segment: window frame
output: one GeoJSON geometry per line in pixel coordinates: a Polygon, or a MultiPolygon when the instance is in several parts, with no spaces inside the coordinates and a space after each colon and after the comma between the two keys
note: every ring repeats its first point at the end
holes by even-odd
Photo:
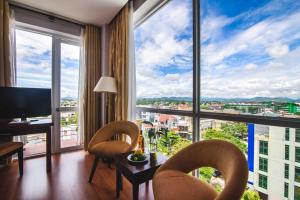
{"type": "Polygon", "coordinates": [[[262,174],[258,174],[258,185],[259,187],[264,189],[268,189],[268,177],[267,176],[262,174]]]}
{"type": "Polygon", "coordinates": [[[284,177],[287,179],[289,179],[289,164],[285,163],[284,173],[284,177]]]}
{"type": "MultiPolygon", "coordinates": [[[[241,122],[257,124],[275,126],[281,127],[300,128],[300,119],[292,118],[277,117],[263,116],[250,115],[240,114],[234,114],[218,112],[211,112],[201,111],[200,108],[201,103],[200,99],[201,93],[200,89],[201,83],[201,71],[200,54],[201,50],[200,39],[201,35],[200,30],[200,0],[192,0],[193,6],[193,71],[192,69],[193,77],[193,96],[192,100],[193,108],[191,111],[179,110],[163,109],[140,107],[135,104],[137,112],[147,112],[154,113],[175,115],[186,116],[192,117],[193,121],[192,125],[193,127],[193,142],[200,141],[200,122],[201,118],[221,120],[228,121],[237,122],[241,122]]],[[[134,28],[138,27],[141,23],[138,23],[134,28]]],[[[156,13],[154,12],[147,17],[149,17],[156,13]]],[[[147,20],[147,18],[144,18],[143,21],[147,20]]],[[[156,9],[155,11],[160,10],[156,9]]]]}
{"type": "MultiPolygon", "coordinates": [[[[60,96],[61,90],[60,86],[61,84],[60,80],[61,78],[60,57],[61,51],[60,47],[61,43],[63,43],[78,46],[81,48],[81,37],[79,36],[69,34],[32,25],[17,21],[15,23],[15,30],[20,30],[48,36],[52,37],[52,41],[51,74],[51,87],[52,109],[52,120],[54,123],[52,130],[52,153],[66,152],[75,150],[79,150],[83,149],[83,134],[80,134],[80,144],[75,146],[67,147],[61,147],[61,143],[60,138],[61,140],[60,119],[60,113],[67,112],[78,111],[79,107],[69,107],[65,108],[60,106],[60,96]]],[[[16,55],[16,48],[14,48],[14,54],[16,55]]],[[[45,153],[40,154],[45,156],[45,153]]],[[[16,37],[16,34],[13,35],[16,37]]],[[[16,56],[14,57],[16,60],[16,56]]]]}
{"type": "Polygon", "coordinates": [[[259,170],[264,172],[268,172],[268,159],[267,158],[259,157],[259,170]]]}

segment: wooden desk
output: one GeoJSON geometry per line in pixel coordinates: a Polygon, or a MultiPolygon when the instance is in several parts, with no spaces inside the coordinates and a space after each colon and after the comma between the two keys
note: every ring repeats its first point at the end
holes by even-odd
{"type": "Polygon", "coordinates": [[[31,134],[46,133],[46,166],[47,172],[51,171],[51,126],[53,126],[53,122],[49,119],[44,119],[46,120],[41,120],[25,123],[19,122],[1,123],[0,126],[0,137],[3,136],[15,136],[26,135],[31,134]]]}

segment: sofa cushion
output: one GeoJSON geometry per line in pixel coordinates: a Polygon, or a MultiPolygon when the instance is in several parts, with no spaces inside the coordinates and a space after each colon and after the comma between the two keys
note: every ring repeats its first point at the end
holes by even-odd
{"type": "Polygon", "coordinates": [[[89,150],[90,153],[95,154],[100,156],[111,157],[117,154],[126,153],[128,150],[130,146],[129,144],[123,141],[117,141],[114,140],[110,141],[106,141],[98,143],[90,147],[89,150]]]}
{"type": "Polygon", "coordinates": [[[155,178],[153,182],[153,188],[155,196],[155,199],[162,199],[183,200],[211,200],[215,199],[218,193],[208,184],[194,177],[179,171],[171,170],[165,170],[155,174],[155,178]]]}

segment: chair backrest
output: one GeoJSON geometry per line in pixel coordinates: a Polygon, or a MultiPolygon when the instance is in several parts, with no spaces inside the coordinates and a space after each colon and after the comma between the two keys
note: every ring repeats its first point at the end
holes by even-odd
{"type": "Polygon", "coordinates": [[[114,135],[119,134],[125,134],[129,136],[131,140],[131,143],[129,151],[135,148],[137,144],[138,140],[139,133],[139,129],[137,125],[134,122],[123,120],[120,121],[112,122],[106,125],[97,131],[96,133],[91,140],[89,144],[89,147],[93,146],[93,145],[98,143],[104,141],[111,139],[114,135]]]}
{"type": "Polygon", "coordinates": [[[223,190],[216,198],[216,200],[239,200],[244,192],[248,179],[248,168],[246,159],[243,153],[232,143],[221,140],[207,140],[195,143],[183,149],[172,157],[164,164],[157,170],[156,175],[161,171],[170,169],[171,170],[177,170],[183,172],[188,173],[192,171],[201,167],[213,167],[221,172],[225,180],[225,186],[223,190]]]}

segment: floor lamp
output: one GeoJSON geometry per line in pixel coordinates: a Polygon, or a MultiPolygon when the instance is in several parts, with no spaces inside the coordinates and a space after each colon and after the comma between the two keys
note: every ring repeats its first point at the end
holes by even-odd
{"type": "MultiPolygon", "coordinates": [[[[117,86],[116,81],[114,77],[108,77],[102,76],[96,85],[93,91],[95,92],[104,93],[108,93],[117,94],[117,86]]],[[[106,111],[106,120],[108,120],[108,94],[104,94],[106,95],[106,101],[105,105],[106,111]]]]}

